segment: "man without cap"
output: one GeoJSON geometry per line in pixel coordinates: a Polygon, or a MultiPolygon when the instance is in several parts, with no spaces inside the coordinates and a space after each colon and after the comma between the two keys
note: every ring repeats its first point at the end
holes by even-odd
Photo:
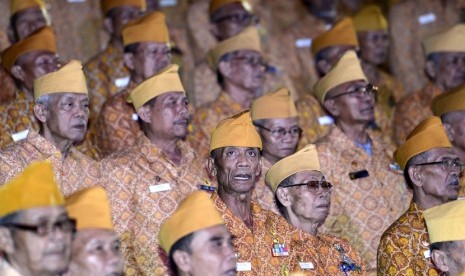
{"type": "Polygon", "coordinates": [[[111,219],[110,206],[105,190],[101,187],[93,187],[78,191],[66,199],[66,208],[69,216],[77,222],[76,227],[76,231],[71,251],[71,258],[68,272],[64,275],[69,276],[92,275],[111,276],[123,276],[123,262],[120,250],[120,243],[119,238],[114,231],[113,224],[111,219]]]}
{"type": "Polygon", "coordinates": [[[335,124],[327,136],[317,142],[317,149],[323,173],[334,186],[332,194],[330,212],[324,226],[327,232],[348,240],[355,250],[360,253],[369,273],[376,271],[376,251],[378,247],[380,237],[386,228],[407,209],[408,194],[400,173],[396,168],[391,156],[390,145],[384,143],[382,139],[368,130],[368,126],[374,116],[374,94],[375,87],[369,84],[361,68],[360,63],[354,51],[348,51],[338,62],[330,72],[317,83],[315,90],[317,97],[335,120],[335,124]]]}
{"type": "Polygon", "coordinates": [[[174,211],[179,203],[190,193],[199,189],[213,189],[202,182],[202,165],[196,153],[189,143],[184,141],[188,134],[187,128],[190,115],[185,91],[179,77],[177,65],[170,65],[158,74],[144,81],[131,91],[128,100],[134,107],[141,121],[141,127],[144,133],[138,140],[135,146],[101,160],[104,174],[105,184],[112,207],[112,214],[116,232],[121,236],[122,246],[126,267],[124,272],[128,275],[165,275],[169,272],[166,260],[159,253],[158,234],[160,226],[174,211]]]}
{"type": "Polygon", "coordinates": [[[232,237],[210,198],[210,195],[200,190],[189,195],[179,206],[170,218],[169,217],[161,227],[159,235],[159,241],[161,246],[169,258],[171,267],[174,274],[178,276],[189,275],[195,276],[212,275],[236,275],[236,258],[232,242],[232,237]]]}
{"type": "Polygon", "coordinates": [[[138,117],[132,105],[126,101],[132,89],[145,80],[151,77],[171,63],[171,59],[169,43],[168,29],[165,22],[165,15],[160,12],[152,12],[137,20],[130,23],[123,29],[124,61],[126,66],[129,70],[131,76],[129,85],[120,92],[109,98],[102,107],[96,128],[95,142],[101,155],[106,156],[110,154],[136,145],[137,138],[143,134],[138,123],[138,117]]]}
{"type": "Polygon", "coordinates": [[[462,41],[465,34],[465,24],[459,24],[447,30],[429,37],[423,41],[424,51],[426,62],[425,67],[425,71],[430,80],[423,88],[407,96],[397,105],[393,124],[394,128],[394,139],[397,144],[401,144],[405,141],[406,137],[420,121],[432,115],[430,107],[433,99],[440,94],[451,90],[465,83],[465,46],[462,41]]]}
{"type": "Polygon", "coordinates": [[[298,120],[297,113],[294,102],[288,89],[282,88],[282,89],[266,94],[255,100],[252,104],[251,113],[251,117],[262,142],[263,147],[262,152],[262,165],[260,178],[257,181],[251,198],[258,203],[263,208],[278,213],[274,200],[274,196],[269,186],[265,185],[265,174],[272,165],[283,158],[290,155],[295,152],[300,137],[301,131],[298,125],[298,120]]]}
{"type": "Polygon", "coordinates": [[[86,132],[89,113],[88,104],[89,103],[85,79],[80,61],[72,60],[55,72],[50,73],[36,79],[34,83],[34,113],[40,126],[40,130],[29,129],[26,138],[5,148],[0,154],[0,185],[4,184],[32,162],[47,159],[51,161],[54,169],[56,180],[62,193],[66,196],[82,188],[97,185],[100,181],[100,169],[96,162],[78,151],[73,145],[83,140],[86,132]]]}
{"type": "Polygon", "coordinates": [[[314,145],[310,144],[297,152],[276,162],[266,174],[266,181],[271,187],[276,199],[276,203],[281,214],[287,221],[291,225],[309,234],[308,239],[303,243],[312,245],[317,252],[321,252],[318,259],[318,263],[313,265],[322,267],[327,274],[336,275],[357,275],[366,273],[362,266],[362,262],[358,253],[353,250],[347,240],[323,233],[319,233],[318,229],[324,222],[329,212],[332,184],[326,180],[324,176],[321,172],[319,161],[316,149],[314,145]]]}
{"type": "Polygon", "coordinates": [[[419,124],[409,136],[406,142],[398,148],[394,155],[396,161],[404,172],[405,181],[413,192],[413,196],[409,209],[384,232],[378,250],[378,272],[391,275],[439,275],[430,260],[429,251],[428,235],[423,217],[423,210],[457,199],[459,188],[459,178],[464,165],[453,151],[452,146],[438,117],[430,117],[419,124]]]}
{"type": "Polygon", "coordinates": [[[54,179],[54,175],[51,164],[46,161],[34,163],[24,169],[21,173],[0,189],[0,275],[12,276],[29,275],[38,275],[51,276],[62,275],[68,269],[73,233],[75,229],[75,221],[70,219],[64,206],[65,202],[54,179]]]}
{"type": "Polygon", "coordinates": [[[431,257],[434,264],[443,275],[450,276],[461,276],[465,275],[465,258],[463,253],[465,250],[465,225],[464,221],[465,209],[465,200],[456,200],[429,209],[424,212],[425,219],[429,235],[429,240],[431,244],[431,257]]]}

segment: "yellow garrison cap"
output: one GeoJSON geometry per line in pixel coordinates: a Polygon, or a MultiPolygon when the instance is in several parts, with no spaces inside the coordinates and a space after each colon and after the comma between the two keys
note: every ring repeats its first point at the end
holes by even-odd
{"type": "Polygon", "coordinates": [[[465,111],[465,85],[462,85],[446,93],[443,93],[436,97],[434,99],[432,103],[432,109],[435,116],[441,116],[446,113],[454,111],[465,111]]]}
{"type": "Polygon", "coordinates": [[[69,63],[63,66],[59,70],[45,75],[38,78],[34,81],[34,99],[38,99],[40,97],[48,94],[59,93],[73,93],[88,94],[88,91],[86,83],[86,79],[83,72],[81,62],[77,60],[71,60],[69,63]]]}
{"type": "Polygon", "coordinates": [[[252,12],[252,9],[250,3],[246,0],[211,0],[209,7],[209,14],[211,15],[217,11],[220,8],[226,5],[237,2],[242,4],[245,10],[249,12],[252,12]]]}
{"type": "Polygon", "coordinates": [[[130,23],[125,26],[122,32],[124,46],[134,43],[143,42],[169,43],[169,35],[167,26],[165,20],[165,15],[161,12],[156,11],[148,14],[130,23]]]}
{"type": "Polygon", "coordinates": [[[1,55],[2,61],[3,66],[10,72],[18,58],[27,53],[35,51],[46,51],[56,53],[57,51],[55,40],[55,36],[51,27],[44,27],[39,29],[34,32],[29,36],[6,49],[1,55]]]}
{"type": "Polygon", "coordinates": [[[109,11],[114,8],[127,5],[129,6],[133,6],[140,7],[141,11],[145,11],[146,7],[146,0],[101,0],[101,7],[104,15],[106,15],[108,11],[109,11]]]}
{"type": "Polygon", "coordinates": [[[358,47],[359,46],[354,25],[352,19],[345,17],[334,25],[331,29],[315,38],[312,43],[311,49],[314,56],[321,50],[327,47],[334,46],[345,45],[358,47]]]}
{"type": "Polygon", "coordinates": [[[298,116],[294,102],[290,94],[289,90],[285,88],[282,88],[272,93],[268,93],[255,100],[252,104],[251,110],[251,114],[252,120],[266,119],[281,118],[289,118],[298,116]]]}
{"type": "Polygon", "coordinates": [[[186,93],[180,79],[178,72],[179,66],[175,64],[171,64],[164,69],[156,75],[151,77],[140,84],[136,88],[132,90],[127,100],[128,103],[132,103],[135,109],[137,110],[150,100],[162,94],[172,92],[181,92],[186,93]]]}
{"type": "Polygon", "coordinates": [[[51,163],[48,161],[34,162],[24,169],[24,171],[0,188],[0,218],[18,211],[34,208],[53,206],[64,205],[64,199],[54,179],[54,175],[51,163]]]}
{"type": "Polygon", "coordinates": [[[37,7],[42,10],[45,11],[45,4],[43,0],[12,0],[11,3],[10,10],[10,14],[13,15],[18,12],[29,8],[36,7],[37,7]]]}
{"type": "Polygon", "coordinates": [[[360,62],[355,52],[351,50],[345,53],[330,71],[315,84],[315,95],[322,104],[324,102],[327,92],[341,84],[346,83],[352,81],[363,80],[367,81],[366,77],[362,70],[360,62]]]}
{"type": "Polygon", "coordinates": [[[372,31],[387,30],[388,26],[388,23],[379,6],[372,4],[364,7],[356,14],[352,18],[355,28],[357,32],[364,31],[372,31]]]}
{"type": "Polygon", "coordinates": [[[219,214],[208,193],[201,191],[196,191],[188,195],[175,211],[170,218],[167,219],[160,229],[159,236],[159,241],[162,248],[168,253],[170,252],[171,248],[177,241],[186,236],[197,231],[218,225],[224,224],[220,214],[219,214]]]}
{"type": "Polygon", "coordinates": [[[290,176],[299,172],[306,171],[310,170],[321,171],[320,164],[316,148],[314,144],[310,144],[295,153],[280,160],[273,165],[267,172],[265,176],[265,180],[270,186],[273,192],[277,192],[276,191],[279,185],[283,180],[290,176]]]}
{"type": "Polygon", "coordinates": [[[400,146],[394,153],[394,158],[401,168],[405,170],[405,166],[410,159],[411,158],[421,153],[435,148],[452,147],[450,142],[439,117],[431,116],[420,123],[415,128],[408,136],[405,143],[400,146]]]}
{"type": "Polygon", "coordinates": [[[218,123],[217,127],[213,131],[211,137],[210,152],[218,148],[226,147],[230,146],[239,147],[256,147],[262,150],[262,143],[258,133],[257,132],[255,127],[252,123],[249,110],[245,110],[231,117],[224,119],[218,123]]]}
{"type": "Polygon", "coordinates": [[[465,52],[465,44],[463,42],[465,35],[465,24],[458,24],[453,27],[443,32],[427,37],[423,42],[424,51],[426,56],[432,53],[437,52],[465,52]]]}
{"type": "Polygon", "coordinates": [[[423,213],[426,222],[430,243],[430,244],[438,242],[453,241],[465,240],[465,200],[458,199],[426,210],[423,213]]]}
{"type": "Polygon", "coordinates": [[[81,190],[66,198],[66,206],[69,216],[77,220],[77,230],[90,229],[104,229],[113,230],[113,225],[111,217],[110,206],[105,190],[102,187],[97,186],[81,190]]]}
{"type": "Polygon", "coordinates": [[[209,64],[216,70],[218,64],[222,56],[228,53],[243,50],[251,50],[261,52],[261,47],[259,34],[257,29],[254,25],[246,28],[238,34],[221,42],[214,48],[209,52],[209,64]]]}

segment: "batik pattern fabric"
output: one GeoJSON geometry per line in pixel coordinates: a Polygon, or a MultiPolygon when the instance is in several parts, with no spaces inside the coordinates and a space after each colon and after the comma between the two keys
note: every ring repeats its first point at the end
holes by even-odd
{"type": "Polygon", "coordinates": [[[333,122],[332,117],[327,114],[317,99],[311,94],[307,94],[300,98],[296,103],[296,107],[298,114],[299,121],[299,125],[303,131],[300,139],[298,148],[301,148],[308,144],[313,143],[327,135],[333,122]]]}
{"type": "Polygon", "coordinates": [[[254,189],[252,193],[252,199],[257,203],[264,209],[272,211],[277,214],[279,214],[279,211],[275,202],[275,197],[270,187],[266,184],[265,179],[265,175],[267,171],[271,168],[272,164],[266,158],[262,157],[262,167],[261,174],[258,180],[255,185],[254,189]]]}

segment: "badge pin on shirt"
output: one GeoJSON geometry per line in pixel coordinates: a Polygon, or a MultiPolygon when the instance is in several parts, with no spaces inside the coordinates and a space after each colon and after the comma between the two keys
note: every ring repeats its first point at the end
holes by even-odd
{"type": "Polygon", "coordinates": [[[289,252],[288,249],[285,244],[281,243],[280,244],[278,239],[275,239],[273,242],[272,251],[272,255],[275,257],[289,256],[289,252]]]}

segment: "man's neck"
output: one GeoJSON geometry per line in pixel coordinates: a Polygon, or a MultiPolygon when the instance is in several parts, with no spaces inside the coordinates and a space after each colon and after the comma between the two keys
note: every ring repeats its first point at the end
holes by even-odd
{"type": "Polygon", "coordinates": [[[251,200],[251,192],[247,193],[229,193],[222,189],[222,185],[219,185],[218,192],[219,196],[231,212],[236,216],[242,219],[242,220],[251,231],[253,228],[253,220],[251,200]]]}
{"type": "Polygon", "coordinates": [[[427,195],[421,190],[414,190],[413,193],[413,199],[412,197],[413,202],[417,204],[423,210],[425,210],[433,207],[438,206],[444,203],[447,203],[440,200],[441,199],[431,197],[427,195]]]}
{"type": "Polygon", "coordinates": [[[249,109],[251,106],[252,101],[255,99],[257,93],[254,91],[247,90],[243,88],[229,82],[225,81],[224,89],[227,94],[237,103],[240,104],[241,107],[245,109],[249,109]]]}
{"type": "Polygon", "coordinates": [[[58,137],[51,132],[50,130],[46,129],[41,129],[40,133],[38,133],[51,143],[61,152],[62,156],[62,158],[66,158],[68,155],[70,149],[74,142],[68,139],[65,139],[61,137],[58,137]]]}
{"type": "Polygon", "coordinates": [[[177,165],[181,165],[182,156],[182,152],[179,146],[178,145],[178,139],[164,139],[157,136],[150,132],[146,132],[146,136],[152,144],[159,148],[166,156],[170,161],[177,165]]]}
{"type": "Polygon", "coordinates": [[[109,47],[111,45],[113,47],[122,52],[124,51],[124,47],[123,45],[122,38],[117,38],[119,37],[112,36],[110,39],[109,43],[109,47]]]}
{"type": "MultiPolygon", "coordinates": [[[[271,165],[273,165],[281,159],[275,156],[270,155],[269,153],[263,152],[262,154],[263,158],[267,160],[271,165]]],[[[266,172],[261,172],[264,173],[266,172]]]]}
{"type": "Polygon", "coordinates": [[[285,216],[288,223],[301,230],[305,232],[314,236],[318,235],[318,229],[320,225],[310,220],[300,218],[300,219],[294,214],[291,212],[286,212],[285,216]]]}
{"type": "Polygon", "coordinates": [[[363,71],[367,77],[370,83],[377,84],[379,83],[379,79],[380,71],[379,67],[375,64],[370,63],[362,60],[361,64],[362,66],[363,71]]]}
{"type": "Polygon", "coordinates": [[[365,144],[370,142],[370,140],[368,134],[366,130],[367,128],[367,124],[348,124],[342,121],[338,120],[336,122],[337,127],[352,141],[361,144],[365,144]]]}

